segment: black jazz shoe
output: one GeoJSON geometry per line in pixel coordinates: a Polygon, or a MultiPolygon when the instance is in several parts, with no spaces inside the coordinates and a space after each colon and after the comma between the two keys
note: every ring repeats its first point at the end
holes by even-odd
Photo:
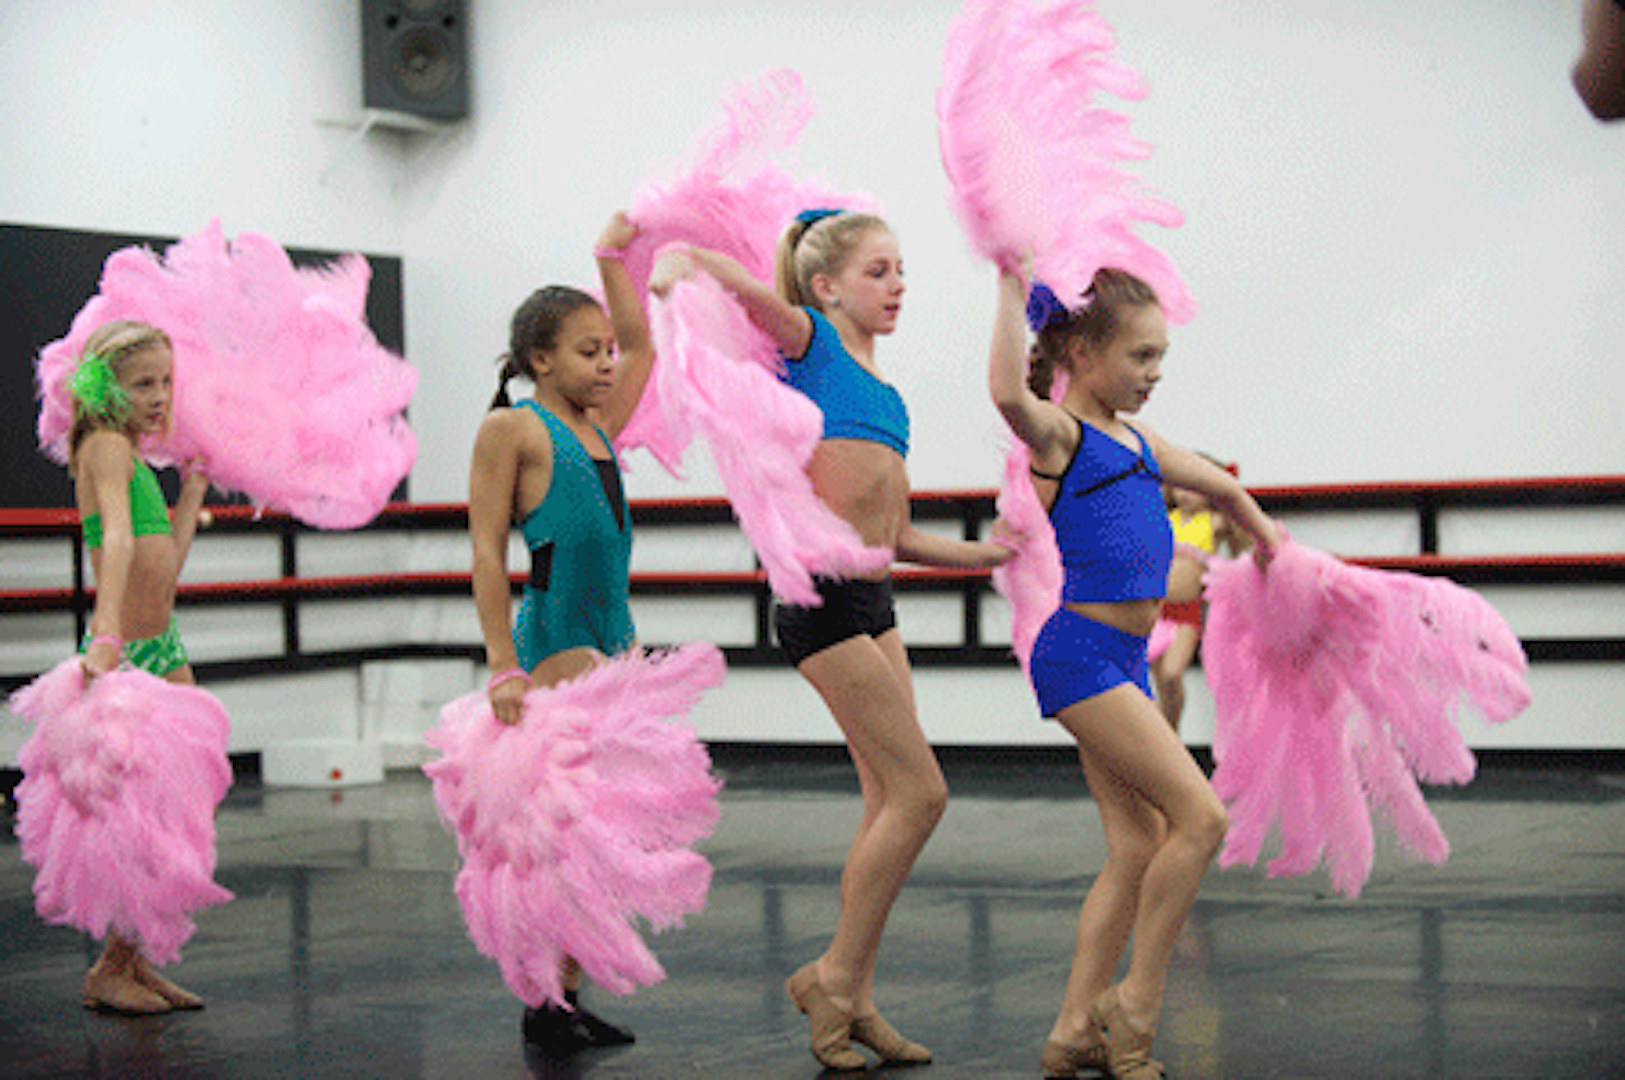
{"type": "Polygon", "coordinates": [[[635,1042],[635,1036],[630,1030],[607,1021],[577,1004],[576,992],[566,992],[566,999],[574,1011],[548,1002],[539,1008],[526,1008],[522,1026],[524,1041],[545,1056],[557,1059],[569,1057],[585,1049],[627,1045],[635,1042]]]}

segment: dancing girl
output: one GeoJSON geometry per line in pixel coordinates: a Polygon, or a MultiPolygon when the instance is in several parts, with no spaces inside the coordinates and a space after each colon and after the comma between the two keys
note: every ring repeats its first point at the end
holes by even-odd
{"type": "MultiPolygon", "coordinates": [[[[811,1053],[832,1070],[856,1070],[867,1065],[853,1041],[868,1047],[889,1063],[923,1063],[932,1059],[929,1049],[902,1036],[877,1012],[873,984],[880,941],[891,907],[946,805],[946,781],[918,720],[908,658],[895,619],[889,571],[865,577],[816,579],[821,606],[776,605],[773,616],[779,643],[804,678],[817,690],[844,734],[863,792],[863,815],[841,876],[838,924],[825,952],[790,976],[786,992],[811,1022],[811,1053]]],[[[895,331],[905,289],[899,244],[884,220],[869,213],[813,209],[800,214],[778,242],[774,288],[756,280],[739,262],[714,250],[679,243],[662,254],[651,277],[650,290],[660,296],[699,271],[709,275],[738,300],[753,323],[776,344],[785,362],[787,382],[820,405],[825,428],[808,470],[821,502],[855,530],[865,545],[891,548],[899,560],[944,567],[990,567],[1006,561],[1010,551],[999,543],[949,540],[926,534],[910,524],[906,463],[910,421],[902,398],[881,376],[875,356],[877,339],[895,331]]]]}
{"type": "Polygon", "coordinates": [[[1085,778],[1100,812],[1109,855],[1080,912],[1072,969],[1059,1015],[1042,1051],[1045,1075],[1070,1078],[1086,1068],[1107,1069],[1118,1080],[1154,1080],[1163,1070],[1148,1054],[1159,1023],[1169,956],[1206,870],[1225,837],[1226,811],[1189,753],[1152,701],[1146,647],[1167,582],[1173,544],[1160,484],[1203,492],[1256,540],[1263,561],[1279,543],[1275,527],[1232,476],[1130,418],[1146,403],[1158,382],[1168,342],[1164,312],[1153,289],[1124,271],[1100,270],[1085,295],[1063,305],[1043,285],[1035,285],[1030,308],[1022,275],[1009,269],[1001,271],[989,377],[993,402],[1030,453],[1032,482],[1052,521],[1065,575],[1060,604],[1040,631],[1030,656],[1030,675],[1043,716],[1054,718],[1077,742],[1085,778]],[[1110,982],[1132,935],[1130,970],[1120,984],[1110,982]],[[1059,401],[1051,401],[1051,381],[1058,371],[1069,379],[1059,401]],[[1038,337],[1029,357],[1024,314],[1030,314],[1038,337]]]}
{"type": "MultiPolygon", "coordinates": [[[[538,289],[516,310],[496,396],[473,444],[468,525],[473,546],[473,589],[490,671],[487,692],[491,709],[503,724],[519,724],[526,691],[574,679],[636,644],[628,597],[631,524],[612,440],[627,423],[648,378],[654,356],[644,309],[618,255],[637,233],[631,222],[619,212],[611,219],[598,243],[598,264],[609,311],[587,293],[564,285],[538,289]],[[509,531],[517,521],[530,551],[531,565],[517,619],[513,617],[507,555],[509,531]],[[506,387],[514,378],[534,383],[534,397],[511,405],[506,387]]],[[[580,968],[572,958],[563,965],[564,1002],[526,1008],[522,1028],[526,1042],[552,1057],[564,1057],[587,1048],[634,1042],[633,1034],[579,1006],[580,968]]]]}
{"type": "MultiPolygon", "coordinates": [[[[196,462],[184,470],[181,490],[171,516],[153,470],[138,451],[143,438],[162,438],[169,430],[173,404],[173,355],[170,340],[162,330],[131,319],[107,323],[91,334],[69,383],[75,418],[68,437],[69,465],[96,587],[94,605],[82,647],[86,685],[125,662],[170,682],[189,685],[195,682],[173,610],[177,581],[193,540],[209,481],[196,462]]],[[[202,999],[159,975],[137,944],[110,930],[102,953],[83,981],[85,1006],[138,1015],[202,1008],[202,999]]]]}

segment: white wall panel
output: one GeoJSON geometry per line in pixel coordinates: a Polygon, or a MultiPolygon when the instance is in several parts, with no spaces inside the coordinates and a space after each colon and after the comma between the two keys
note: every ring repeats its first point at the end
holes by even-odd
{"type": "Polygon", "coordinates": [[[669,645],[698,640],[709,641],[722,646],[750,647],[756,642],[756,602],[752,595],[718,597],[672,596],[638,596],[632,600],[633,618],[639,640],[646,643],[669,645]]]}
{"type": "Polygon", "coordinates": [[[1439,527],[1441,552],[1452,556],[1546,554],[1625,554],[1625,507],[1556,507],[1451,509],[1441,513],[1439,527]]]}
{"type": "Polygon", "coordinates": [[[1352,558],[1365,557],[1410,556],[1421,553],[1419,516],[1411,510],[1372,510],[1367,511],[1284,512],[1276,516],[1295,540],[1306,545],[1352,558]]]}

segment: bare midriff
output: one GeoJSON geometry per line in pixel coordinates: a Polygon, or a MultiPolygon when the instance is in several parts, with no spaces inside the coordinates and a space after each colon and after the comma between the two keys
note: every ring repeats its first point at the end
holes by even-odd
{"type": "Polygon", "coordinates": [[[1069,610],[1084,617],[1136,636],[1149,636],[1159,615],[1162,603],[1161,599],[1143,599],[1129,601],[1107,602],[1067,602],[1064,606],[1069,610]]]}
{"type": "MultiPolygon", "coordinates": [[[[880,443],[854,439],[826,439],[818,445],[808,469],[814,491],[833,513],[852,526],[866,545],[894,548],[909,519],[909,485],[904,459],[892,448],[880,443]]],[[[873,575],[876,580],[884,578],[888,572],[882,571],[873,575]]]]}
{"type": "MultiPolygon", "coordinates": [[[[130,640],[154,637],[162,633],[168,626],[173,609],[178,571],[178,558],[174,539],[170,535],[154,534],[134,537],[130,566],[119,616],[119,626],[123,637],[130,640]]],[[[102,549],[95,549],[90,552],[92,568],[97,580],[101,581],[102,549]]]]}
{"type": "Polygon", "coordinates": [[[1176,553],[1171,566],[1166,600],[1171,603],[1186,603],[1202,599],[1202,578],[1206,568],[1202,562],[1189,556],[1176,553]]]}

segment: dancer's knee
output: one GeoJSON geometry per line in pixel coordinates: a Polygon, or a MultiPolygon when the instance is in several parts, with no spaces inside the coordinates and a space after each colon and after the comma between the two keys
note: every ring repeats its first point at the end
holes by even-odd
{"type": "Polygon", "coordinates": [[[896,814],[915,831],[927,833],[933,831],[945,811],[948,797],[947,785],[941,774],[910,779],[909,783],[891,789],[887,794],[885,810],[896,814]]]}
{"type": "Polygon", "coordinates": [[[1120,825],[1109,829],[1106,836],[1107,846],[1106,871],[1122,877],[1126,881],[1137,883],[1166,841],[1167,831],[1160,816],[1150,815],[1132,825],[1120,825]]]}
{"type": "Polygon", "coordinates": [[[1175,828],[1188,836],[1191,842],[1211,855],[1217,852],[1222,845],[1229,827],[1228,812],[1216,796],[1203,800],[1180,821],[1175,823],[1175,828]]]}
{"type": "Polygon", "coordinates": [[[945,812],[948,799],[948,791],[945,779],[938,775],[924,783],[919,789],[912,801],[911,815],[923,823],[927,829],[933,829],[945,812]]]}

